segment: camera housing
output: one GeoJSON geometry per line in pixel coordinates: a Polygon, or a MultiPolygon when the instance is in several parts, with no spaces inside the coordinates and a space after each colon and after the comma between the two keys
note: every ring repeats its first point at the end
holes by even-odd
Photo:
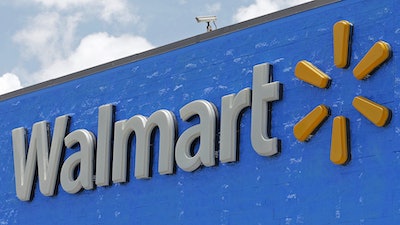
{"type": "Polygon", "coordinates": [[[197,16],[196,19],[198,23],[203,22],[213,22],[217,20],[217,17],[215,16],[197,16]]]}

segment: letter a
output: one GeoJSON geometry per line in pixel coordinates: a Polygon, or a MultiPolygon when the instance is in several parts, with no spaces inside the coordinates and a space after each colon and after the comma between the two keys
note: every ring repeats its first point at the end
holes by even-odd
{"type": "Polygon", "coordinates": [[[64,190],[69,193],[73,194],[78,192],[82,187],[87,190],[93,189],[93,171],[94,151],[95,147],[96,139],[93,133],[89,131],[83,129],[79,129],[74,131],[69,134],[64,138],[65,146],[69,148],[79,144],[80,151],[74,153],[66,159],[61,169],[60,178],[61,185],[64,190]],[[75,178],[74,172],[79,165],[79,175],[75,178]]]}
{"type": "Polygon", "coordinates": [[[175,160],[179,167],[185,171],[190,172],[196,170],[200,165],[209,166],[215,166],[215,142],[216,126],[217,114],[216,107],[210,102],[203,100],[196,100],[186,105],[180,109],[180,115],[183,120],[186,121],[195,115],[198,115],[200,119],[200,123],[189,128],[181,134],[176,144],[175,151],[175,160]],[[191,152],[193,144],[198,137],[200,140],[200,145],[196,154],[192,156],[191,152]]]}

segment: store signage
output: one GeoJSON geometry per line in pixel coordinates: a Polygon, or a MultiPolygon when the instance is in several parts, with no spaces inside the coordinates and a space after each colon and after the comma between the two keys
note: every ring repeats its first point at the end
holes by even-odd
{"type": "MultiPolygon", "coordinates": [[[[12,131],[17,196],[20,200],[27,201],[31,199],[33,182],[37,166],[38,172],[40,192],[46,196],[54,196],[56,183],[59,174],[62,188],[69,193],[76,193],[82,189],[94,189],[93,179],[98,186],[105,186],[110,185],[110,170],[113,183],[127,182],[127,164],[130,139],[133,134],[136,138],[135,165],[134,174],[137,179],[143,179],[150,178],[150,149],[152,132],[158,127],[160,135],[158,170],[159,174],[173,174],[174,162],[183,170],[188,172],[196,170],[200,165],[211,166],[215,165],[217,125],[218,112],[213,103],[203,100],[195,100],[180,108],[180,117],[184,122],[196,115],[200,118],[200,123],[185,130],[176,140],[175,136],[177,125],[174,113],[167,110],[158,110],[149,117],[136,115],[127,120],[113,122],[114,114],[114,106],[110,104],[99,106],[97,139],[91,130],[79,129],[68,133],[68,123],[71,118],[67,115],[56,118],[51,141],[50,140],[49,123],[45,121],[35,123],[32,128],[32,132],[28,146],[27,133],[25,127],[17,128],[12,131]],[[80,150],[67,158],[62,164],[60,172],[59,166],[64,145],[69,149],[79,144],[80,150]],[[199,147],[196,154],[191,154],[193,144],[199,139],[199,147]],[[79,173],[74,173],[79,165],[79,173]]],[[[251,132],[251,142],[255,151],[262,156],[271,156],[278,153],[278,140],[268,136],[270,103],[280,99],[281,89],[280,83],[271,81],[271,67],[268,63],[254,66],[253,74],[253,89],[246,88],[235,94],[223,96],[221,100],[222,104],[219,137],[219,160],[224,163],[236,161],[237,142],[236,137],[238,120],[241,111],[250,106],[252,111],[251,132]]]]}
{"type": "MultiPolygon", "coordinates": [[[[330,159],[333,163],[342,165],[347,163],[349,159],[349,133],[348,119],[343,116],[336,116],[333,121],[330,155],[330,159]]],[[[375,43],[355,67],[353,70],[354,77],[359,80],[367,80],[375,70],[390,57],[391,53],[390,45],[381,40],[375,43]]],[[[337,68],[345,69],[350,65],[349,55],[352,30],[352,24],[348,21],[343,20],[334,24],[333,29],[333,39],[334,63],[337,68]]],[[[382,127],[388,124],[391,118],[391,110],[386,107],[363,96],[355,96],[352,103],[355,109],[361,113],[366,118],[378,127],[382,127]]],[[[329,116],[329,108],[322,104],[317,106],[299,122],[295,125],[293,131],[296,138],[300,141],[304,141],[308,140],[329,116]]],[[[311,63],[305,60],[303,60],[297,63],[295,71],[295,76],[299,79],[321,89],[329,88],[331,82],[331,78],[311,63]]]]}
{"type": "MultiPolygon", "coordinates": [[[[202,166],[216,166],[216,151],[220,162],[224,163],[237,161],[237,125],[242,111],[251,106],[251,131],[250,136],[253,149],[261,156],[273,156],[279,152],[279,140],[269,136],[272,102],[280,100],[283,90],[281,82],[272,82],[272,65],[265,63],[253,66],[253,76],[252,89],[248,88],[243,89],[236,94],[226,95],[221,98],[221,110],[220,114],[213,103],[205,100],[196,100],[188,103],[179,110],[181,120],[186,121],[195,116],[199,116],[199,123],[190,127],[181,133],[179,137],[175,137],[178,129],[175,114],[169,110],[161,109],[146,117],[142,115],[136,115],[126,120],[114,121],[116,110],[113,104],[98,106],[98,117],[97,138],[92,131],[84,129],[69,131],[68,124],[71,116],[66,115],[56,118],[51,135],[49,122],[43,121],[33,124],[29,142],[26,129],[22,127],[14,129],[12,134],[17,197],[24,202],[31,199],[35,177],[37,173],[41,193],[46,196],[54,196],[58,176],[63,190],[71,194],[76,193],[83,188],[89,190],[96,186],[107,186],[113,183],[127,182],[128,165],[131,137],[136,136],[135,164],[134,175],[137,179],[147,179],[151,177],[150,170],[152,135],[155,129],[159,130],[159,149],[158,174],[173,174],[175,164],[184,171],[191,172],[202,166]],[[71,155],[62,163],[61,157],[64,146],[68,148],[79,146],[80,150],[71,155]],[[199,143],[196,153],[192,153],[194,144],[199,143]]],[[[343,165],[349,161],[349,150],[347,117],[338,116],[333,119],[330,159],[333,163],[343,165]]],[[[390,57],[390,45],[383,41],[378,41],[357,65],[353,71],[354,77],[360,80],[367,79],[370,74],[390,57]]],[[[346,68],[349,64],[348,58],[351,40],[352,24],[347,21],[340,21],[334,25],[334,62],[337,68],[346,68]]],[[[307,141],[328,117],[330,113],[329,107],[322,104],[317,106],[294,126],[293,134],[300,141],[307,141]]],[[[363,115],[378,127],[385,126],[390,120],[390,113],[389,109],[362,96],[356,96],[353,101],[353,106],[363,115]]],[[[301,60],[295,68],[295,77],[318,88],[328,89],[332,79],[307,60],[301,60]]]]}

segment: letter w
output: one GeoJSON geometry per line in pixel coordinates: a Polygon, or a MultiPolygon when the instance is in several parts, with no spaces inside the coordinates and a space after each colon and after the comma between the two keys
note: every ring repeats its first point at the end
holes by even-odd
{"type": "Polygon", "coordinates": [[[46,196],[50,196],[54,195],[55,187],[61,155],[64,145],[64,138],[66,133],[69,120],[69,116],[61,116],[56,118],[54,132],[51,143],[49,141],[50,136],[49,123],[45,121],[38,122],[33,125],[29,148],[27,148],[27,133],[25,127],[17,128],[12,131],[12,135],[14,159],[14,163],[15,177],[17,197],[23,201],[30,201],[34,177],[36,170],[36,164],[37,162],[39,181],[39,185],[41,193],[46,196]],[[49,147],[50,149],[50,156],[49,153],[49,147]]]}

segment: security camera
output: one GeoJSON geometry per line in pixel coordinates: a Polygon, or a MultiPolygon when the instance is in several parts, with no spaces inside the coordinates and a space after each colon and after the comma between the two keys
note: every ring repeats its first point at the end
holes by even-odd
{"type": "Polygon", "coordinates": [[[199,16],[197,17],[196,18],[197,22],[213,22],[217,20],[217,17],[215,16],[199,16]]]}
{"type": "Polygon", "coordinates": [[[196,18],[196,19],[198,23],[202,22],[206,22],[207,23],[207,27],[206,27],[208,32],[212,31],[213,30],[210,24],[212,22],[214,25],[216,29],[217,27],[215,22],[217,19],[217,17],[215,16],[199,16],[197,17],[196,18]]]}

